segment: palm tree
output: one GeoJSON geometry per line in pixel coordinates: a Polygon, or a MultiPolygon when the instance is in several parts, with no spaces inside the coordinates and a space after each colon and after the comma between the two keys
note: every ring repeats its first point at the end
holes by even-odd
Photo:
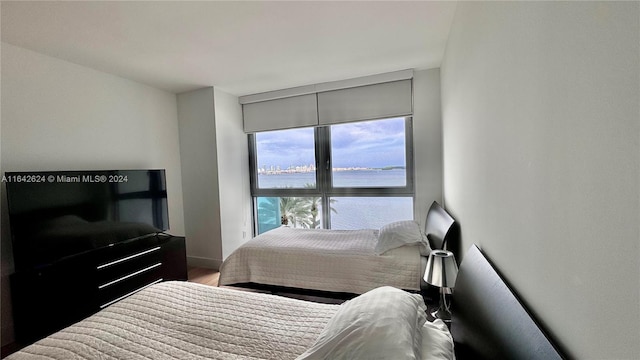
{"type": "Polygon", "coordinates": [[[311,222],[309,215],[311,212],[311,204],[303,198],[293,197],[280,197],[280,210],[282,218],[288,220],[293,227],[297,227],[310,228],[311,222]]]}
{"type": "MultiPolygon", "coordinates": [[[[319,211],[321,200],[321,196],[314,196],[310,197],[264,197],[258,206],[259,208],[260,219],[278,219],[277,209],[279,208],[280,225],[290,225],[294,227],[313,229],[321,228],[321,222],[319,218],[319,211]]],[[[259,221],[259,225],[265,229],[259,229],[260,233],[279,226],[270,221],[259,221]]],[[[305,184],[305,188],[314,188],[313,184],[305,184]]],[[[337,211],[331,206],[330,210],[337,214],[337,211]]],[[[333,199],[329,202],[332,204],[337,201],[333,199]]]]}
{"type": "MultiPolygon", "coordinates": [[[[318,217],[318,210],[321,204],[321,196],[313,196],[305,198],[309,203],[310,214],[310,218],[309,223],[310,224],[309,228],[316,229],[321,227],[321,223],[318,217]]],[[[315,188],[315,185],[309,183],[305,183],[305,188],[315,188]]],[[[330,212],[337,213],[336,209],[330,206],[330,212]]],[[[330,200],[330,204],[334,204],[337,200],[333,199],[330,200]]]]}
{"type": "MultiPolygon", "coordinates": [[[[321,228],[321,222],[319,218],[319,210],[322,198],[321,196],[312,196],[310,197],[281,197],[279,202],[281,222],[282,225],[290,225],[293,227],[299,227],[313,229],[321,228]]],[[[315,188],[314,184],[307,183],[303,186],[306,188],[315,188]]],[[[270,202],[268,206],[271,209],[275,209],[275,203],[270,202]]],[[[330,205],[330,211],[337,213],[336,209],[330,205]]],[[[331,199],[329,204],[333,204],[338,200],[331,199]]]]}

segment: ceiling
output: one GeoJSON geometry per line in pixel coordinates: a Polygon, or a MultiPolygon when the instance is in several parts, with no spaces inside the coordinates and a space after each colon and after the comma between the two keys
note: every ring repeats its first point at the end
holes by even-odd
{"type": "Polygon", "coordinates": [[[440,67],[456,4],[452,2],[417,1],[413,2],[379,1],[334,2],[330,1],[290,1],[282,2],[260,1],[204,1],[198,2],[176,1],[147,1],[139,2],[117,1],[57,2],[1,1],[1,37],[4,42],[176,93],[212,85],[237,96],[412,68],[417,69],[440,67]]]}

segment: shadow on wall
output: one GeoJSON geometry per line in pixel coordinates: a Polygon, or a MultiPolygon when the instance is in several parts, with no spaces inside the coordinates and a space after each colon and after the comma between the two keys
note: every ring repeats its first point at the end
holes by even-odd
{"type": "Polygon", "coordinates": [[[452,226],[447,235],[445,245],[445,249],[450,251],[454,253],[456,257],[456,262],[458,266],[462,260],[461,245],[461,236],[460,225],[457,220],[452,226]]]}

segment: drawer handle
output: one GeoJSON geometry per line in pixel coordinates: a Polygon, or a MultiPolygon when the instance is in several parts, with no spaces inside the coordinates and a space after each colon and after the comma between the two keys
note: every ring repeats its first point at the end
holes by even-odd
{"type": "Polygon", "coordinates": [[[106,307],[127,297],[133,294],[146,288],[162,281],[163,281],[163,278],[160,278],[144,286],[124,295],[113,300],[100,306],[101,309],[106,307]]]}
{"type": "Polygon", "coordinates": [[[109,286],[117,283],[147,271],[160,266],[163,264],[161,263],[157,263],[155,264],[127,275],[107,283],[98,286],[98,289],[102,289],[109,286]]]}
{"type": "Polygon", "coordinates": [[[162,248],[160,247],[156,247],[151,249],[123,258],[107,263],[97,266],[97,270],[98,270],[123,262],[149,253],[160,250],[162,248]]]}

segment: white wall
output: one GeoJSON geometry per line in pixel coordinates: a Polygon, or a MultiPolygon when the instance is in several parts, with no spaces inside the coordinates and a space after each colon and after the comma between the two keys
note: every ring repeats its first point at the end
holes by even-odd
{"type": "Polygon", "coordinates": [[[242,110],[236,97],[214,88],[209,87],[178,95],[178,105],[184,198],[188,261],[192,265],[219,269],[222,260],[240,245],[251,237],[251,201],[248,176],[248,150],[247,137],[242,128],[242,110]]]}
{"type": "Polygon", "coordinates": [[[447,207],[461,223],[463,248],[478,243],[571,356],[580,359],[638,359],[640,355],[640,254],[639,203],[640,133],[639,2],[460,2],[458,7],[442,67],[442,100],[444,143],[444,199],[447,207]]]}
{"type": "MultiPolygon", "coordinates": [[[[2,43],[1,126],[1,171],[5,171],[164,168],[167,174],[170,232],[179,235],[184,235],[184,223],[180,167],[176,98],[173,94],[4,43],[2,43]]],[[[2,297],[2,345],[13,339],[10,318],[9,293],[6,278],[13,270],[5,197],[2,193],[2,297]]]]}
{"type": "Polygon", "coordinates": [[[247,136],[243,130],[242,106],[238,103],[238,98],[214,88],[215,119],[218,162],[218,177],[221,212],[221,235],[223,259],[246,241],[252,237],[252,212],[249,180],[248,149],[247,136]]]}
{"type": "Polygon", "coordinates": [[[189,265],[213,268],[219,268],[222,257],[219,186],[218,179],[218,160],[214,104],[214,91],[212,86],[178,95],[178,112],[180,139],[180,154],[182,161],[182,177],[186,234],[187,256],[189,265]]]}
{"type": "Polygon", "coordinates": [[[415,186],[415,201],[414,205],[415,219],[424,227],[427,212],[432,202],[437,201],[442,204],[442,193],[443,189],[442,178],[442,131],[440,85],[440,69],[414,70],[413,89],[414,93],[413,140],[414,144],[415,186]]]}

